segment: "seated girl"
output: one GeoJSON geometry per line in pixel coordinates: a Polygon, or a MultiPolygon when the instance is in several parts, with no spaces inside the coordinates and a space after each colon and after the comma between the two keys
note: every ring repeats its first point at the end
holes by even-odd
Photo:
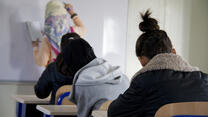
{"type": "Polygon", "coordinates": [[[99,58],[98,59],[94,53],[93,49],[86,40],[79,38],[81,39],[75,39],[70,41],[67,46],[63,49],[62,53],[61,53],[64,59],[64,61],[68,67],[69,74],[73,77],[73,82],[72,89],[70,97],[70,100],[77,105],[77,110],[78,108],[77,115],[79,117],[87,117],[91,115],[92,110],[97,109],[99,108],[102,103],[108,100],[112,100],[116,99],[119,95],[125,91],[129,85],[129,81],[127,77],[120,70],[118,66],[113,66],[106,61],[106,60],[99,58]]]}
{"type": "Polygon", "coordinates": [[[143,32],[138,38],[136,44],[136,55],[141,64],[144,67],[136,73],[132,79],[130,87],[126,90],[124,94],[119,96],[117,99],[112,102],[108,109],[108,117],[155,117],[155,114],[159,108],[166,104],[180,102],[206,101],[208,101],[208,75],[202,72],[196,67],[191,66],[189,63],[180,56],[176,54],[176,50],[174,49],[170,39],[165,31],[161,30],[158,24],[158,21],[150,16],[151,12],[148,10],[146,13],[141,15],[143,21],[139,25],[139,29],[143,32]]]}
{"type": "MultiPolygon", "coordinates": [[[[73,77],[70,72],[67,65],[64,61],[63,55],[61,54],[59,54],[56,60],[56,62],[53,62],[48,65],[45,70],[42,74],[34,88],[36,96],[40,98],[45,98],[49,96],[52,91],[51,99],[50,100],[50,104],[55,104],[55,98],[56,92],[61,86],[66,85],[71,85],[73,81],[73,77]]],[[[70,39],[76,39],[80,38],[78,34],[74,33],[68,33],[62,37],[61,44],[61,50],[66,47],[66,46],[70,41],[70,39]]],[[[68,56],[71,54],[69,53],[67,56],[68,56]]]]}

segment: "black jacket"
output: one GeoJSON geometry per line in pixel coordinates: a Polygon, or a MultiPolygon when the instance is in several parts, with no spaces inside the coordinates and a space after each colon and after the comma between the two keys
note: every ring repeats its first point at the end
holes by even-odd
{"type": "Polygon", "coordinates": [[[56,92],[58,89],[59,88],[64,85],[71,85],[73,81],[73,77],[67,76],[65,76],[58,72],[56,68],[56,63],[54,62],[50,64],[49,64],[45,70],[42,74],[34,88],[36,96],[40,98],[45,98],[49,96],[52,91],[52,93],[50,103],[51,104],[55,104],[55,98],[56,92]]]}
{"type": "Polygon", "coordinates": [[[198,101],[208,101],[208,75],[201,72],[196,68],[192,67],[179,56],[171,54],[160,54],[155,57],[142,69],[135,75],[132,81],[130,86],[125,93],[121,95],[114,101],[111,104],[108,111],[108,117],[153,117],[158,109],[162,106],[169,103],[181,102],[198,101]]]}

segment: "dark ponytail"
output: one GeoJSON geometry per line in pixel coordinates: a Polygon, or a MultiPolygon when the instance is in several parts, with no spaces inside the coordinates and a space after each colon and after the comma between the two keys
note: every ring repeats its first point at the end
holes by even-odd
{"type": "Polygon", "coordinates": [[[141,14],[141,17],[143,21],[139,24],[139,29],[144,33],[137,39],[136,46],[136,54],[138,57],[145,56],[150,59],[151,59],[156,55],[162,53],[171,53],[172,51],[172,44],[170,40],[165,31],[161,30],[156,19],[150,17],[151,13],[148,9],[145,13],[146,14],[141,14]]]}
{"type": "MultiPolygon", "coordinates": [[[[68,70],[68,66],[67,65],[64,61],[63,54],[61,53],[57,56],[56,61],[56,67],[57,71],[61,73],[66,76],[69,76],[70,74],[68,70]]],[[[63,34],[61,41],[61,52],[65,47],[66,49],[67,44],[73,39],[78,39],[81,37],[76,33],[68,33],[64,35],[63,34]]]]}
{"type": "Polygon", "coordinates": [[[139,29],[143,32],[149,32],[157,30],[161,29],[160,28],[158,24],[158,21],[157,20],[150,17],[151,13],[148,9],[145,14],[141,14],[141,15],[143,22],[142,21],[139,25],[139,29]]]}

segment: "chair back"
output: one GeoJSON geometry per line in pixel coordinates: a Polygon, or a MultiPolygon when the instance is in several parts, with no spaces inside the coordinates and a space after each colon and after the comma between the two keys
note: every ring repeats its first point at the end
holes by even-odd
{"type": "Polygon", "coordinates": [[[56,95],[56,99],[55,100],[56,104],[58,104],[61,105],[59,104],[63,105],[75,105],[73,103],[68,100],[68,96],[72,88],[72,85],[65,85],[61,87],[57,90],[56,95]],[[58,102],[59,100],[59,103],[58,102]]]}
{"type": "Polygon", "coordinates": [[[156,112],[155,117],[170,117],[180,115],[208,115],[208,102],[184,102],[180,103],[175,103],[167,104],[163,106],[156,112]]]}
{"type": "Polygon", "coordinates": [[[110,100],[105,102],[100,106],[99,110],[108,110],[109,105],[113,102],[110,100]]]}

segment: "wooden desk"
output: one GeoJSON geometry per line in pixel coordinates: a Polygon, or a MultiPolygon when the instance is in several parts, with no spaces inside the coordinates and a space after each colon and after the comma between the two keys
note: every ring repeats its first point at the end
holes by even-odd
{"type": "Polygon", "coordinates": [[[49,104],[50,100],[50,98],[49,97],[45,99],[40,99],[34,95],[16,95],[12,97],[16,100],[16,116],[19,117],[33,117],[33,116],[35,117],[35,114],[38,114],[39,110],[38,112],[35,108],[37,104],[49,104]]]}
{"type": "Polygon", "coordinates": [[[14,96],[13,96],[16,101],[24,104],[48,104],[50,102],[50,98],[49,97],[44,99],[40,99],[37,97],[35,96],[37,95],[16,95],[14,96]]]}
{"type": "Polygon", "coordinates": [[[92,116],[95,117],[107,117],[107,111],[101,110],[95,110],[92,112],[92,116]]]}
{"type": "Polygon", "coordinates": [[[52,117],[56,115],[76,115],[77,111],[77,109],[76,105],[38,105],[36,106],[37,110],[38,110],[44,113],[44,116],[42,117],[52,117]]]}

